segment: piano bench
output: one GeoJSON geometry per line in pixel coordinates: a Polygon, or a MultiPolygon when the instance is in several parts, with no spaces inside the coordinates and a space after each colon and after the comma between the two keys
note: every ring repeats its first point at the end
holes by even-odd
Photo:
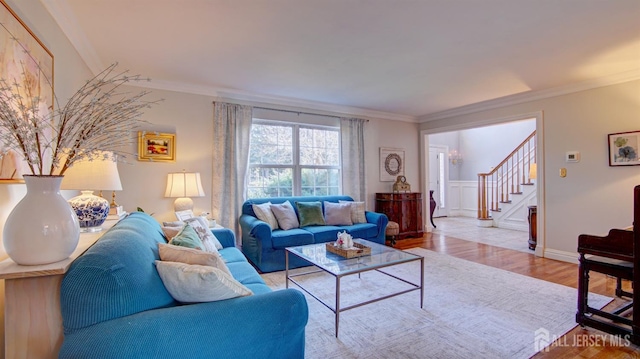
{"type": "Polygon", "coordinates": [[[628,310],[632,308],[632,303],[627,304],[610,312],[589,307],[588,300],[589,272],[593,271],[617,278],[616,292],[616,296],[620,297],[624,296],[632,298],[632,293],[627,292],[622,290],[622,279],[629,280],[633,280],[633,262],[594,255],[581,255],[580,260],[578,290],[578,311],[576,315],[576,322],[582,326],[588,326],[616,335],[626,335],[632,333],[631,328],[632,322],[626,314],[628,310]]]}

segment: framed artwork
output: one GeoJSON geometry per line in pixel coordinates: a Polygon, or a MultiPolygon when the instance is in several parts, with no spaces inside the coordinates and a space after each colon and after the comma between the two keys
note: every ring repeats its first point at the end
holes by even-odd
{"type": "Polygon", "coordinates": [[[176,134],[149,132],[142,131],[138,133],[138,160],[143,161],[161,161],[174,162],[176,159],[176,134]]]}
{"type": "MultiPolygon", "coordinates": [[[[8,83],[18,82],[20,88],[29,88],[32,95],[21,94],[25,101],[29,101],[33,98],[40,99],[37,105],[45,116],[47,111],[53,111],[54,94],[53,79],[54,59],[52,54],[46,47],[10,8],[4,1],[0,1],[0,44],[2,56],[0,56],[0,77],[8,83]]],[[[28,172],[28,168],[20,155],[12,149],[4,148],[0,143],[0,183],[23,183],[22,174],[28,172]]]]}
{"type": "Polygon", "coordinates": [[[192,210],[185,210],[181,211],[177,211],[175,212],[176,218],[180,221],[186,221],[187,219],[194,218],[194,214],[192,210]]]}
{"type": "Polygon", "coordinates": [[[404,158],[405,153],[404,149],[380,147],[380,176],[379,180],[382,182],[395,182],[398,176],[404,176],[405,170],[404,158]]]}
{"type": "Polygon", "coordinates": [[[631,166],[640,165],[639,151],[640,147],[640,131],[634,131],[632,132],[626,132],[610,134],[608,136],[609,162],[609,166],[631,166]]]}

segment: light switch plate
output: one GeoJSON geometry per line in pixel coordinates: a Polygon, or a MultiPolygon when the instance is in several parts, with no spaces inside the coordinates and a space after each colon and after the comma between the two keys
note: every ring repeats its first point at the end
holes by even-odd
{"type": "Polygon", "coordinates": [[[580,160],[580,152],[576,151],[567,151],[565,155],[565,161],[568,162],[579,162],[580,160]]]}

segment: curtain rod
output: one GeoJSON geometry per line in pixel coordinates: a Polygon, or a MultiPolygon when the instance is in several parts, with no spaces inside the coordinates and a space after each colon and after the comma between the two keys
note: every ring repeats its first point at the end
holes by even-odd
{"type": "MultiPolygon", "coordinates": [[[[263,107],[255,106],[252,108],[256,109],[260,109],[272,111],[277,111],[281,112],[294,113],[299,115],[302,114],[308,115],[319,116],[334,118],[340,119],[342,117],[334,115],[329,115],[300,111],[286,110],[282,109],[278,109],[263,107]]],[[[369,120],[367,119],[363,119],[367,122],[369,122],[369,120]]]]}

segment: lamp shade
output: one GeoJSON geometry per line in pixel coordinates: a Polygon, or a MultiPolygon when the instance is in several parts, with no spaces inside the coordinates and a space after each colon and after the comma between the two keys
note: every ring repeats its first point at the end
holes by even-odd
{"type": "Polygon", "coordinates": [[[178,211],[193,210],[193,201],[188,197],[203,197],[204,193],[199,173],[188,173],[184,172],[170,173],[168,174],[166,191],[165,192],[165,197],[175,197],[177,198],[174,203],[174,209],[177,213],[178,211]]]}
{"type": "Polygon", "coordinates": [[[537,177],[537,164],[535,163],[531,163],[529,167],[529,178],[532,179],[536,179],[537,177]]]}
{"type": "Polygon", "coordinates": [[[67,190],[73,189],[78,190],[122,190],[122,187],[117,166],[117,162],[111,159],[109,152],[105,152],[104,157],[90,160],[88,159],[78,161],[64,173],[64,177],[62,181],[61,188],[67,190]]]}

